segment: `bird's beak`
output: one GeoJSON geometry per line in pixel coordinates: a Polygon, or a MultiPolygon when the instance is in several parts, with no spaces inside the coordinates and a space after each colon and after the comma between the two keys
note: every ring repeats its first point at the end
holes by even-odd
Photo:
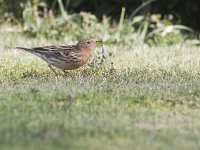
{"type": "Polygon", "coordinates": [[[103,41],[101,40],[97,40],[94,42],[99,43],[103,43],[103,41]]]}

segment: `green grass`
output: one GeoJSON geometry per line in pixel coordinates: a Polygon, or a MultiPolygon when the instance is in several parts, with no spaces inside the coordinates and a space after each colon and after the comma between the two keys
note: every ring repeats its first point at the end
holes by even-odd
{"type": "MultiPolygon", "coordinates": [[[[187,150],[189,149],[198,150],[200,146],[199,132],[200,130],[200,116],[199,112],[200,104],[200,52],[198,47],[189,47],[176,45],[169,47],[148,47],[144,45],[133,45],[132,43],[116,44],[105,44],[105,47],[112,55],[111,59],[114,65],[108,63],[101,66],[92,67],[86,66],[78,70],[69,72],[66,76],[56,77],[42,60],[28,53],[13,49],[14,46],[24,46],[28,47],[37,46],[42,46],[50,44],[60,44],[61,42],[42,39],[28,38],[20,33],[11,33],[1,32],[0,41],[0,147],[1,150],[32,150],[39,149],[43,150],[58,149],[103,150],[124,150],[130,149],[139,150],[143,149],[156,150],[187,150]]],[[[66,39],[64,42],[72,43],[77,42],[66,39]]],[[[97,50],[102,49],[97,46],[97,50]]]]}

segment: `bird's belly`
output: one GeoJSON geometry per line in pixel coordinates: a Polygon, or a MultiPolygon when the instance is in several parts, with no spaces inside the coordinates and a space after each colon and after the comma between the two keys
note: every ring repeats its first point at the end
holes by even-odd
{"type": "Polygon", "coordinates": [[[77,69],[85,64],[87,62],[70,62],[72,63],[68,62],[67,63],[63,62],[58,62],[60,63],[56,62],[58,63],[51,63],[52,65],[59,68],[63,70],[70,70],[77,69]]]}

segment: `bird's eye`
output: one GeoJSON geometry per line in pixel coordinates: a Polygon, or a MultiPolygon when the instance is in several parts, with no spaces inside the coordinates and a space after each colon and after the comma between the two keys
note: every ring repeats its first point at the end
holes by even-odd
{"type": "Polygon", "coordinates": [[[88,41],[85,43],[89,44],[92,42],[88,41]]]}

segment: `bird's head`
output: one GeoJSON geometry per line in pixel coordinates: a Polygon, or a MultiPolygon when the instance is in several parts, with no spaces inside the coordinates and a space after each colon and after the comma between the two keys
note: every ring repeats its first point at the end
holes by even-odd
{"type": "Polygon", "coordinates": [[[79,41],[77,45],[77,47],[79,47],[81,49],[90,50],[94,48],[97,43],[102,43],[102,41],[101,40],[91,39],[85,39],[80,41],[79,41]]]}

